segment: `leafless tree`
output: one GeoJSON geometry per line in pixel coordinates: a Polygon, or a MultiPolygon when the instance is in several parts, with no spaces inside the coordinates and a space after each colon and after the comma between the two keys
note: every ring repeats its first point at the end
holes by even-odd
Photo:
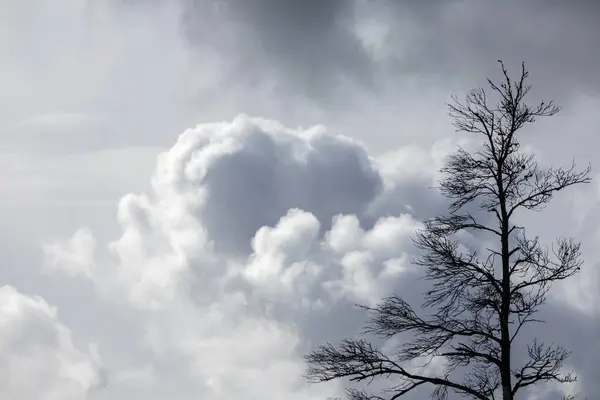
{"type": "Polygon", "coordinates": [[[511,79],[503,63],[499,60],[503,74],[501,84],[488,79],[489,89],[473,89],[461,103],[455,96],[448,106],[456,130],[478,135],[482,140],[478,151],[470,152],[461,147],[447,159],[439,189],[451,201],[448,214],[425,221],[425,227],[413,238],[420,252],[414,264],[424,267],[424,277],[431,284],[425,293],[422,316],[398,296],[386,298],[375,308],[365,307],[370,317],[365,332],[386,339],[398,336],[401,342],[392,354],[387,354],[366,339],[344,340],[341,344],[320,346],[306,356],[308,367],[306,375],[310,381],[321,382],[344,378],[354,382],[368,383],[375,378],[384,378],[388,388],[376,396],[355,388],[347,391],[350,400],[396,400],[420,387],[431,386],[433,399],[444,400],[451,392],[464,397],[485,400],[499,398],[512,400],[520,389],[543,382],[566,383],[576,381],[576,376],[563,372],[563,365],[570,352],[555,344],[548,345],[533,339],[524,352],[525,361],[520,365],[510,357],[517,337],[525,325],[539,321],[536,316],[553,282],[567,279],[578,272],[582,264],[579,243],[570,238],[560,239],[550,250],[539,243],[538,238],[528,238],[523,227],[514,223],[515,213],[520,210],[541,210],[557,192],[577,184],[589,182],[590,167],[578,172],[574,164],[568,168],[542,168],[533,155],[521,149],[520,140],[523,128],[540,117],[552,116],[560,110],[553,102],[528,105],[524,100],[531,87],[527,83],[528,72],[523,64],[519,80],[511,79]],[[480,252],[465,248],[456,236],[461,230],[496,238],[498,245],[480,252]],[[436,364],[442,370],[414,368],[414,361],[423,359],[436,364]],[[467,205],[478,212],[467,212],[467,205]],[[490,103],[489,95],[496,98],[490,103]]]}

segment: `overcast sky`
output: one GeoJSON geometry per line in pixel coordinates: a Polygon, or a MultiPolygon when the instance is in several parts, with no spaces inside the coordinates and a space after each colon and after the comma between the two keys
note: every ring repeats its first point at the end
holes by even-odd
{"type": "MultiPolygon", "coordinates": [[[[591,163],[596,177],[596,153],[600,147],[599,1],[521,1],[211,0],[0,0],[0,260],[0,400],[256,399],[322,400],[344,394],[344,382],[312,386],[303,382],[303,355],[316,345],[357,335],[365,318],[352,304],[374,304],[383,296],[396,292],[419,303],[415,282],[420,273],[408,262],[415,252],[410,239],[424,218],[445,212],[446,202],[432,189],[445,155],[470,138],[453,130],[444,105],[451,96],[485,84],[485,77],[499,78],[498,58],[516,73],[524,60],[531,74],[532,99],[553,99],[563,106],[561,114],[528,127],[524,140],[545,164],[591,163]]],[[[583,398],[600,399],[600,271],[600,179],[569,191],[542,213],[521,216],[530,233],[548,242],[561,234],[582,240],[586,263],[580,275],[555,288],[544,313],[549,323],[528,333],[554,340],[573,350],[568,366],[579,374],[579,383],[562,389],[581,392],[583,398]]],[[[554,399],[564,392],[553,387],[538,387],[523,399],[554,399]]]]}

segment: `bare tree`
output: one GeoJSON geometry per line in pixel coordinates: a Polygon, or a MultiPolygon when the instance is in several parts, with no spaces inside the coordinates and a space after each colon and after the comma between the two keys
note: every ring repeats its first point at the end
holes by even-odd
{"type": "Polygon", "coordinates": [[[423,317],[399,296],[386,298],[375,308],[365,307],[370,317],[365,332],[386,339],[398,336],[403,341],[390,356],[365,339],[344,341],[339,345],[322,345],[306,356],[308,367],[306,375],[310,381],[321,382],[342,378],[367,383],[376,378],[384,378],[389,384],[381,395],[372,395],[357,389],[348,390],[348,398],[354,400],[395,400],[420,387],[431,385],[433,400],[447,399],[450,392],[470,398],[485,400],[493,399],[501,393],[503,400],[512,400],[520,389],[542,382],[572,383],[577,377],[562,370],[569,352],[560,346],[533,340],[527,347],[524,364],[511,360],[511,350],[516,345],[515,340],[525,325],[539,321],[536,316],[553,282],[563,280],[576,274],[581,268],[580,244],[569,238],[559,240],[550,250],[539,243],[538,238],[527,238],[524,227],[514,224],[515,213],[520,210],[541,210],[557,192],[577,184],[589,182],[590,167],[578,172],[574,164],[569,168],[541,168],[533,155],[522,150],[519,139],[523,127],[541,117],[555,115],[560,109],[553,102],[528,105],[524,100],[531,87],[526,82],[528,74],[523,64],[519,80],[511,79],[503,63],[499,60],[503,74],[501,84],[488,79],[489,89],[473,89],[461,103],[455,96],[448,109],[457,130],[479,135],[482,140],[478,152],[469,152],[462,147],[447,159],[439,189],[451,201],[448,214],[425,221],[425,228],[418,232],[414,241],[421,253],[414,263],[425,268],[425,277],[432,285],[424,294],[423,317]],[[461,230],[496,238],[498,245],[480,252],[462,247],[457,235],[461,230]],[[421,358],[440,366],[442,371],[428,372],[410,365],[421,358]],[[467,205],[478,207],[477,217],[465,210],[467,205]],[[491,105],[487,94],[495,95],[496,101],[491,105]]]}

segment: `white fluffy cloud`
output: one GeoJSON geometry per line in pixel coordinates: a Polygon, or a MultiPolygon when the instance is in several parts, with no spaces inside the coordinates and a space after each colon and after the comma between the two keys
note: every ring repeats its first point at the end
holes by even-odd
{"type": "Polygon", "coordinates": [[[96,347],[92,345],[83,351],[74,344],[71,331],[57,319],[57,310],[40,297],[31,297],[20,293],[12,286],[1,286],[0,294],[0,399],[46,400],[81,400],[87,398],[90,391],[102,384],[103,378],[101,364],[96,347]]]}
{"type": "Polygon", "coordinates": [[[418,150],[411,155],[412,162],[392,165],[369,156],[363,146],[346,137],[327,133],[323,127],[293,130],[272,121],[242,116],[229,123],[202,124],[183,133],[170,150],[159,157],[150,193],[125,195],[119,203],[118,220],[122,230],[120,238],[101,247],[88,229],[80,229],[69,241],[45,245],[47,270],[92,280],[99,294],[108,301],[122,302],[143,316],[146,328],[142,343],[154,352],[154,364],[166,357],[180,357],[181,373],[198,383],[194,386],[208,398],[271,398],[334,395],[340,387],[305,386],[302,356],[309,338],[319,337],[305,321],[327,317],[331,329],[344,308],[357,302],[371,304],[400,286],[410,270],[411,237],[420,224],[408,211],[420,206],[410,202],[410,196],[402,196],[402,182],[431,184],[437,154],[418,150]],[[389,210],[379,203],[393,193],[405,211],[388,217],[389,210]]]}

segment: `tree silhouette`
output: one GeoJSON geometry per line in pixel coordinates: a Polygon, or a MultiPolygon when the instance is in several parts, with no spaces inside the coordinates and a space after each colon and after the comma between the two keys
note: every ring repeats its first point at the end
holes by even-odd
{"type": "Polygon", "coordinates": [[[536,316],[553,282],[566,279],[577,273],[582,265],[579,243],[570,238],[559,239],[550,250],[540,244],[537,237],[532,239],[526,236],[524,227],[514,224],[515,213],[520,210],[541,210],[557,192],[576,184],[589,182],[590,167],[578,172],[574,164],[569,168],[542,168],[533,155],[522,150],[519,139],[523,127],[541,117],[555,115],[560,109],[552,102],[529,106],[524,100],[531,87],[526,82],[528,74],[523,63],[519,79],[512,80],[500,59],[503,77],[500,84],[488,79],[489,89],[473,89],[462,102],[454,96],[448,108],[456,130],[479,135],[482,146],[474,153],[461,148],[447,159],[439,189],[451,201],[448,214],[427,220],[413,240],[421,253],[413,262],[424,269],[424,278],[432,284],[424,294],[423,315],[419,315],[408,303],[398,296],[386,298],[374,308],[361,306],[369,313],[369,323],[364,331],[384,339],[399,337],[402,342],[390,356],[365,339],[347,340],[336,346],[330,344],[319,347],[305,357],[308,364],[306,378],[315,383],[344,378],[354,382],[370,383],[374,378],[384,378],[389,384],[379,396],[356,389],[347,390],[350,400],[395,400],[421,386],[431,386],[433,399],[444,400],[452,392],[464,397],[485,400],[499,398],[512,400],[520,389],[542,382],[566,383],[576,381],[576,376],[561,370],[570,353],[562,347],[533,339],[523,352],[524,363],[511,360],[511,351],[516,345],[515,340],[525,325],[539,321],[536,316]],[[497,245],[482,252],[466,249],[457,237],[462,230],[495,238],[497,245]],[[437,367],[428,372],[410,366],[422,359],[437,367]],[[468,205],[477,210],[476,216],[466,210],[468,205]],[[488,93],[497,98],[492,105],[488,98],[488,93]]]}

